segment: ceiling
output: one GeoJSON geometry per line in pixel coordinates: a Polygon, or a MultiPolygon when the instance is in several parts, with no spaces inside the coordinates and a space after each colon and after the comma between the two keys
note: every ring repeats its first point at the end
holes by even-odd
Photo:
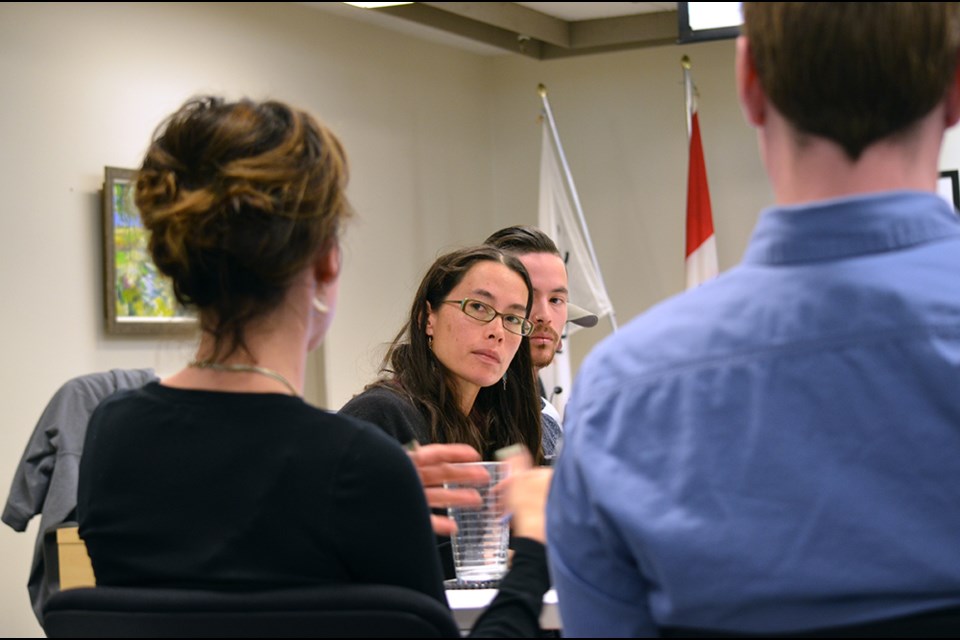
{"type": "Polygon", "coordinates": [[[337,13],[421,38],[437,41],[485,55],[519,54],[537,59],[548,59],[677,43],[678,33],[677,2],[421,2],[378,9],[361,9],[336,2],[308,2],[302,4],[337,13]]]}

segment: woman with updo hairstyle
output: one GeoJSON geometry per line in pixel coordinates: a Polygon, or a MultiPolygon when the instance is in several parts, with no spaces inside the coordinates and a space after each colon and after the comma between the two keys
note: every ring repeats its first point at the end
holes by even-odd
{"type": "MultiPolygon", "coordinates": [[[[194,358],[182,370],[140,389],[118,392],[99,405],[90,420],[80,466],[77,517],[99,585],[235,590],[268,590],[324,584],[368,583],[400,586],[418,590],[447,605],[420,471],[440,481],[459,479],[443,470],[451,457],[437,449],[412,457],[375,425],[312,407],[301,399],[307,354],[325,337],[336,304],[340,269],[339,233],[352,213],[345,194],[348,167],[342,146],[332,132],[309,115],[279,102],[204,98],[190,100],[158,127],[137,176],[136,201],[150,235],[149,248],[158,269],[172,280],[177,300],[196,311],[202,331],[194,358]]],[[[481,635],[536,633],[540,600],[518,608],[516,602],[532,596],[508,589],[496,599],[474,631],[481,635]]],[[[461,503],[476,498],[457,491],[461,503]]],[[[538,536],[543,525],[532,519],[538,536]]]]}
{"type": "Polygon", "coordinates": [[[139,390],[117,393],[98,406],[90,421],[80,472],[78,515],[81,535],[88,547],[98,584],[253,589],[344,582],[384,583],[412,587],[445,602],[422,485],[406,453],[376,427],[312,407],[301,398],[307,352],[319,344],[333,318],[340,267],[338,236],[351,211],[346,197],[347,167],[343,149],[333,133],[309,115],[278,102],[226,101],[209,97],[189,101],[160,126],[146,154],[136,182],[136,201],[150,236],[149,247],[157,267],[172,280],[178,301],[196,310],[202,331],[195,358],[183,370],[139,390]]]}
{"type": "MultiPolygon", "coordinates": [[[[162,136],[149,148],[138,176],[135,199],[150,237],[149,247],[157,267],[171,279],[179,302],[197,308],[204,337],[196,365],[218,364],[241,352],[239,359],[253,360],[245,335],[282,304],[293,284],[302,295],[316,288],[311,301],[318,311],[308,336],[310,349],[318,343],[328,325],[336,295],[336,279],[339,269],[338,233],[351,211],[344,192],[347,178],[346,158],[337,138],[308,115],[276,102],[224,104],[220,99],[208,98],[190,102],[167,121],[162,136]],[[316,262],[315,282],[303,281],[309,262],[316,262]]],[[[290,370],[290,380],[302,378],[302,372],[290,370]]]]}

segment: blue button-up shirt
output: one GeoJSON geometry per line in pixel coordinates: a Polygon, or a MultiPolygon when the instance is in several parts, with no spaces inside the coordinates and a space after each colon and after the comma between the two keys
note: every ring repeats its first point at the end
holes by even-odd
{"type": "Polygon", "coordinates": [[[548,502],[548,548],[566,636],[651,636],[664,625],[761,633],[850,624],[960,604],[960,218],[935,194],[894,192],[767,210],[762,214],[741,264],[715,280],[655,307],[603,342],[583,363],[565,414],[565,441],[548,502]]]}

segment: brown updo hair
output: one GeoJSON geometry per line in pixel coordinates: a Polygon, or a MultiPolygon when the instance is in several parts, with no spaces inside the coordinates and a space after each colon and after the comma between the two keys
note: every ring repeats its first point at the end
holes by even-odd
{"type": "Polygon", "coordinates": [[[306,113],[275,101],[255,102],[247,99],[229,103],[218,97],[192,98],[158,127],[138,173],[135,200],[150,236],[149,249],[159,270],[171,278],[178,302],[198,310],[202,330],[214,336],[213,360],[223,359],[239,349],[246,350],[245,329],[251,321],[276,309],[294,279],[319,252],[335,246],[342,223],[352,214],[345,193],[348,174],[345,152],[335,134],[306,113]]]}

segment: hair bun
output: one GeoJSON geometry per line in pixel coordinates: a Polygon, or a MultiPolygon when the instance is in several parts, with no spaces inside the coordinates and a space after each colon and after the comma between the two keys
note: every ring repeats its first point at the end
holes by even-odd
{"type": "Polygon", "coordinates": [[[332,246],[342,222],[351,212],[344,193],[347,171],[344,151],[334,134],[305,113],[278,102],[257,103],[247,100],[227,104],[220,98],[207,97],[189,101],[160,126],[145,157],[137,181],[136,202],[150,235],[150,249],[158,269],[172,279],[179,302],[199,307],[203,329],[233,335],[234,346],[242,343],[242,328],[250,319],[270,311],[280,302],[293,279],[322,248],[332,246]]]}

